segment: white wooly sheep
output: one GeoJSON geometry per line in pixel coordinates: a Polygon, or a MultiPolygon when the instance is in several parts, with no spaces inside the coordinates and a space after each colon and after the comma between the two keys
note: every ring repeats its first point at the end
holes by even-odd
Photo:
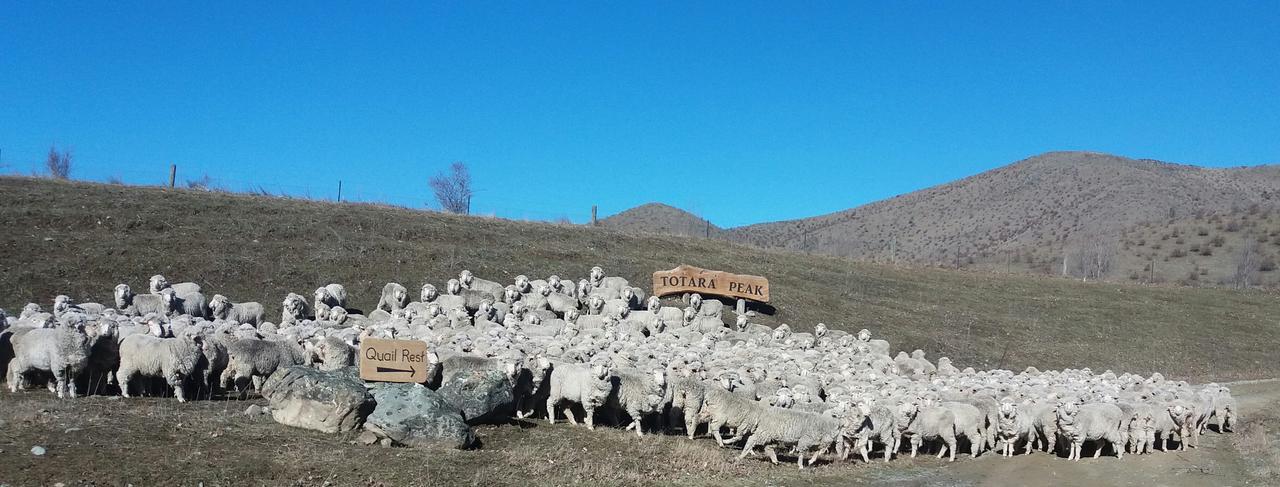
{"type": "Polygon", "coordinates": [[[402,284],[392,282],[384,285],[380,298],[375,310],[380,310],[388,312],[388,313],[403,309],[409,303],[409,297],[407,289],[402,284]]]}
{"type": "Polygon", "coordinates": [[[1033,444],[1034,426],[1033,405],[1029,403],[1017,404],[1011,401],[1003,401],[1000,405],[999,414],[996,425],[998,444],[1001,455],[1005,457],[1012,457],[1017,443],[1021,441],[1025,442],[1023,454],[1031,454],[1033,444]]]}
{"type": "Polygon", "coordinates": [[[684,315],[683,310],[677,307],[666,306],[662,306],[660,299],[656,296],[650,296],[646,302],[646,309],[651,312],[669,326],[674,326],[682,322],[684,315]]]}
{"type": "Polygon", "coordinates": [[[643,421],[646,416],[661,413],[665,405],[667,382],[665,370],[659,369],[647,373],[637,369],[618,369],[613,371],[613,379],[616,385],[608,401],[611,406],[628,414],[633,421],[623,430],[629,430],[634,428],[638,436],[643,436],[643,421]]]}
{"type": "Polygon", "coordinates": [[[700,410],[696,412],[697,420],[694,427],[688,431],[691,439],[698,423],[704,422],[708,423],[708,431],[721,446],[737,443],[751,432],[768,406],[764,404],[730,391],[721,386],[711,385],[703,385],[700,410]],[[734,438],[724,439],[721,431],[724,427],[734,430],[734,438]]]}
{"type": "Polygon", "coordinates": [[[243,324],[259,325],[265,321],[265,309],[259,302],[251,302],[233,303],[226,297],[220,294],[215,294],[209,303],[211,317],[216,320],[223,320],[243,324]]]}
{"type": "Polygon", "coordinates": [[[153,275],[149,281],[149,292],[152,294],[158,294],[167,289],[171,289],[178,294],[197,293],[201,292],[201,287],[197,284],[193,282],[176,283],[172,284],[162,275],[153,275]]]}
{"type": "Polygon", "coordinates": [[[345,287],[340,284],[332,283],[318,288],[313,292],[314,306],[318,311],[323,305],[329,308],[338,307],[347,307],[348,303],[348,295],[345,287]]]}
{"type": "Polygon", "coordinates": [[[911,358],[917,361],[917,363],[920,367],[921,373],[929,376],[934,375],[938,369],[925,358],[925,352],[919,349],[915,349],[911,354],[911,358]]]}
{"type": "Polygon", "coordinates": [[[551,287],[544,287],[541,293],[545,300],[547,309],[551,310],[561,316],[572,310],[577,310],[581,304],[577,298],[568,294],[553,291],[551,287]]]}
{"type": "Polygon", "coordinates": [[[1236,400],[1231,396],[1229,388],[1220,386],[1216,384],[1206,384],[1198,394],[1199,400],[1196,405],[1197,415],[1195,422],[1198,434],[1203,434],[1213,419],[1217,419],[1219,427],[1219,433],[1230,432],[1232,428],[1239,420],[1235,417],[1238,407],[1236,400]]]}
{"type": "Polygon", "coordinates": [[[606,300],[603,296],[594,293],[589,295],[588,295],[583,304],[583,311],[585,315],[599,315],[603,314],[606,300]]]}
{"type": "Polygon", "coordinates": [[[287,340],[241,339],[228,345],[228,365],[222,376],[220,381],[226,389],[233,385],[240,389],[242,378],[251,381],[255,390],[261,390],[262,382],[279,368],[297,365],[308,365],[309,356],[305,349],[297,343],[287,340]]]}
{"type": "Polygon", "coordinates": [[[310,352],[310,361],[317,364],[320,370],[331,371],[341,369],[345,367],[355,365],[356,349],[354,345],[336,336],[327,336],[323,337],[317,337],[313,340],[306,342],[306,347],[310,352]]]}
{"type": "Polygon", "coordinates": [[[171,309],[168,300],[159,294],[134,294],[127,284],[118,284],[115,289],[115,300],[117,308],[125,314],[131,316],[145,316],[152,313],[167,317],[171,309]]]}
{"type": "Polygon", "coordinates": [[[870,331],[866,329],[863,329],[858,332],[857,336],[857,340],[865,344],[871,353],[889,356],[890,349],[890,345],[887,341],[879,339],[872,339],[870,331]]]}
{"type": "Polygon", "coordinates": [[[773,334],[774,330],[764,325],[754,323],[750,323],[748,317],[745,315],[738,315],[736,318],[734,328],[740,332],[766,336],[770,336],[773,334]]]}
{"type": "Polygon", "coordinates": [[[457,279],[450,279],[446,284],[445,293],[437,297],[434,302],[438,303],[443,310],[459,309],[469,311],[473,311],[478,309],[479,305],[486,300],[494,299],[487,293],[464,289],[457,279]]]}
{"type": "Polygon", "coordinates": [[[171,315],[185,315],[193,317],[206,318],[210,317],[209,309],[206,297],[201,292],[189,292],[181,294],[171,289],[165,289],[160,294],[165,299],[170,310],[171,315]]]}
{"type": "Polygon", "coordinates": [[[920,408],[915,402],[907,402],[900,405],[897,411],[896,422],[901,436],[909,438],[911,446],[911,458],[916,457],[918,451],[924,440],[939,439],[945,444],[937,455],[940,459],[949,452],[949,461],[954,461],[956,453],[956,416],[950,409],[938,406],[920,408]]]}
{"type": "Polygon", "coordinates": [[[720,319],[722,315],[724,306],[722,302],[713,299],[709,300],[705,299],[698,293],[693,293],[689,298],[690,307],[697,311],[699,315],[709,317],[720,319]]]}
{"type": "MultiPolygon", "coordinates": [[[[1125,436],[1124,413],[1117,405],[1106,403],[1093,403],[1078,405],[1074,402],[1063,402],[1056,409],[1058,431],[1068,441],[1070,448],[1068,459],[1078,461],[1082,445],[1086,441],[1106,442],[1110,443],[1118,458],[1123,458],[1126,443],[1125,436]]],[[[1102,454],[1103,444],[1098,444],[1093,457],[1097,458],[1102,454]]]]}
{"type": "MultiPolygon", "coordinates": [[[[608,368],[602,365],[589,366],[591,365],[560,362],[553,362],[548,387],[547,411],[549,423],[554,424],[557,407],[564,402],[575,402],[581,405],[585,413],[584,422],[588,429],[594,429],[594,411],[605,404],[612,390],[611,374],[608,368]]],[[[565,414],[570,423],[578,424],[571,409],[566,409],[565,414]]]]}
{"type": "Polygon", "coordinates": [[[961,371],[954,366],[949,358],[944,356],[938,359],[936,375],[946,377],[954,376],[959,374],[961,371]]]}
{"type": "Polygon", "coordinates": [[[526,295],[532,293],[533,291],[532,283],[528,277],[522,274],[523,275],[518,275],[514,278],[513,283],[514,289],[522,295],[526,295]]]}
{"type": "Polygon", "coordinates": [[[126,398],[130,397],[129,392],[129,383],[135,375],[163,378],[174,393],[179,402],[186,402],[186,396],[184,386],[185,380],[191,377],[203,355],[203,337],[193,333],[184,333],[172,338],[162,338],[147,334],[136,334],[125,337],[120,344],[120,367],[117,373],[121,395],[126,398]]]}
{"type": "MultiPolygon", "coordinates": [[[[706,393],[714,387],[705,384],[697,378],[691,370],[685,368],[682,375],[671,374],[672,378],[667,388],[669,408],[668,423],[673,425],[682,424],[689,439],[694,439],[698,423],[703,422],[702,411],[705,406],[706,393]]],[[[669,371],[675,372],[675,368],[669,371]]]]}
{"type": "MultiPolygon", "coordinates": [[[[859,452],[864,462],[870,462],[869,455],[876,443],[883,445],[883,457],[885,462],[890,461],[892,454],[898,451],[901,439],[896,421],[896,416],[893,409],[883,404],[876,404],[864,402],[859,402],[856,406],[857,412],[848,416],[844,425],[844,431],[854,439],[853,448],[859,452]],[[851,423],[856,420],[856,424],[851,423]]],[[[842,455],[842,459],[847,458],[848,450],[842,455]]]]}
{"type": "Polygon", "coordinates": [[[14,355],[8,365],[10,391],[15,393],[24,382],[23,377],[27,372],[40,371],[49,372],[54,376],[48,388],[61,399],[66,397],[75,398],[77,394],[75,380],[79,373],[88,366],[92,344],[83,326],[78,324],[60,325],[53,328],[42,328],[22,329],[15,331],[10,340],[14,355]]]}
{"type": "Polygon", "coordinates": [[[458,280],[464,289],[480,292],[489,295],[493,300],[501,299],[505,292],[505,287],[496,282],[475,277],[471,271],[463,269],[459,274],[458,280]]]}
{"type": "Polygon", "coordinates": [[[78,313],[92,315],[98,315],[102,313],[105,308],[103,305],[96,303],[74,303],[69,296],[64,295],[60,295],[55,298],[53,308],[53,315],[58,318],[67,313],[78,313]]]}
{"type": "Polygon", "coordinates": [[[282,319],[280,323],[281,327],[289,326],[308,318],[311,314],[310,304],[304,297],[295,293],[289,293],[282,302],[282,319]]]}
{"type": "Polygon", "coordinates": [[[829,416],[809,412],[770,407],[760,414],[740,455],[740,459],[752,454],[755,446],[764,446],[764,451],[774,464],[778,464],[776,446],[790,447],[793,452],[797,454],[797,463],[800,469],[804,468],[806,461],[805,456],[809,453],[814,453],[807,461],[811,467],[823,453],[828,452],[834,443],[842,434],[842,425],[840,420],[829,416]]]}
{"type": "Polygon", "coordinates": [[[1196,424],[1198,413],[1195,406],[1188,402],[1182,401],[1176,401],[1166,408],[1176,428],[1180,443],[1178,449],[1180,451],[1185,451],[1188,446],[1198,447],[1198,430],[1196,424]]]}

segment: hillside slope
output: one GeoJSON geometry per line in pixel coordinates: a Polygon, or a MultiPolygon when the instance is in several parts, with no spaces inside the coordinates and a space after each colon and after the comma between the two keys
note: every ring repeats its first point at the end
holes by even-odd
{"type": "Polygon", "coordinates": [[[725,239],[768,248],[782,248],[887,262],[891,261],[960,267],[988,262],[1004,262],[1014,254],[1032,261],[1060,261],[1063,250],[1082,238],[1098,236],[1117,243],[1123,230],[1141,224],[1194,213],[1225,213],[1258,204],[1270,208],[1280,202],[1280,166],[1214,169],[1127,158],[1090,152],[1051,152],[967,178],[836,213],[809,218],[745,226],[728,230],[725,239]]]}
{"type": "Polygon", "coordinates": [[[425,280],[441,283],[464,267],[490,279],[508,281],[516,275],[582,277],[596,264],[649,290],[651,272],[686,264],[769,277],[777,315],[759,318],[769,324],[784,322],[804,331],[819,321],[851,332],[865,327],[902,349],[923,348],[932,357],[949,354],[959,367],[1054,368],[1079,366],[1204,379],[1258,378],[1278,375],[1272,349],[1280,342],[1280,298],[1258,292],[1083,283],[1068,280],[933,269],[905,269],[781,251],[760,250],[715,240],[639,235],[595,228],[466,217],[361,204],[331,203],[242,195],[0,177],[0,306],[14,311],[30,300],[48,305],[58,293],[83,301],[109,302],[113,285],[124,281],[141,288],[150,274],[162,273],[174,281],[197,281],[209,292],[266,304],[271,316],[279,316],[279,303],[288,291],[308,295],[316,286],[333,281],[345,284],[356,307],[371,310],[384,283],[394,280],[414,288],[425,280]]]}
{"type": "Polygon", "coordinates": [[[661,203],[648,203],[599,220],[599,226],[621,230],[641,233],[720,238],[724,231],[690,212],[661,203]]]}

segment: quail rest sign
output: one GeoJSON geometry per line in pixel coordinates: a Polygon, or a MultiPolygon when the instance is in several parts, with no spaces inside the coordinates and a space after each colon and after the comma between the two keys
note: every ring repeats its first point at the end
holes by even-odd
{"type": "Polygon", "coordinates": [[[685,292],[692,292],[744,299],[760,302],[768,302],[770,298],[768,281],[765,277],[733,274],[721,271],[708,270],[686,265],[682,265],[671,270],[653,272],[653,295],[660,296],[685,292]]]}
{"type": "Polygon", "coordinates": [[[365,338],[360,342],[360,377],[365,380],[395,382],[424,383],[427,379],[428,366],[427,343],[416,340],[400,340],[365,338]]]}

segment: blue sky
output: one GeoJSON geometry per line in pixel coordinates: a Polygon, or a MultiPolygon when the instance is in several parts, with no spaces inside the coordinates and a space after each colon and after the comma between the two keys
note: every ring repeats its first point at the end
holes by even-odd
{"type": "Polygon", "coordinates": [[[455,160],[470,165],[477,188],[474,210],[514,218],[585,220],[593,203],[606,215],[653,200],[674,204],[728,226],[826,213],[963,177],[1050,150],[1090,150],[1210,166],[1280,163],[1280,2],[636,2],[406,3],[253,2],[186,6],[186,2],[118,3],[21,2],[0,0],[0,162],[3,173],[36,171],[51,143],[75,150],[74,178],[156,184],[166,179],[168,163],[179,164],[179,181],[206,175],[232,190],[260,186],[278,192],[332,199],[340,178],[348,197],[421,207],[431,199],[425,180],[455,160]]]}

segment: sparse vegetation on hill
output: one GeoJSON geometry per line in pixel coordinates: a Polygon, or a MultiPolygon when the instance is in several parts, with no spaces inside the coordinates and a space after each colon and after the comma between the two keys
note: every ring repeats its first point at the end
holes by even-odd
{"type": "Polygon", "coordinates": [[[1082,366],[1201,379],[1256,378],[1277,375],[1272,349],[1280,340],[1280,298],[1261,292],[1082,283],[1067,280],[947,270],[901,268],[791,252],[756,249],[713,240],[633,234],[598,228],[508,221],[358,204],[340,204],[178,189],[174,190],[21,178],[0,178],[0,229],[0,306],[16,310],[29,300],[49,304],[56,294],[68,294],[78,301],[108,302],[113,285],[124,281],[138,285],[157,272],[175,281],[196,281],[237,301],[258,301],[268,305],[268,316],[279,317],[279,304],[287,292],[305,292],[326,281],[345,283],[357,308],[372,309],[383,283],[394,280],[414,287],[425,280],[440,283],[467,267],[480,276],[506,281],[518,274],[581,277],[595,263],[636,283],[649,283],[652,271],[688,264],[769,277],[777,313],[759,320],[767,324],[788,323],[803,331],[820,321],[851,332],[865,327],[902,349],[922,348],[932,357],[949,355],[959,367],[1057,368],[1082,366]]]}

